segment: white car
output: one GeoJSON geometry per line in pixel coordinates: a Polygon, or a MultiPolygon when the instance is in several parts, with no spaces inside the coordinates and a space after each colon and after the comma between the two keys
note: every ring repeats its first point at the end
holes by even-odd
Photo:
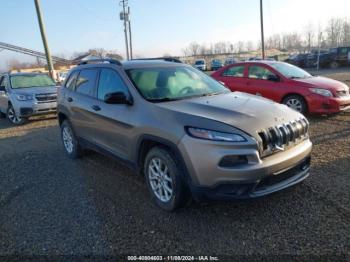
{"type": "Polygon", "coordinates": [[[203,59],[197,59],[195,62],[194,66],[195,68],[200,70],[205,71],[207,70],[206,61],[203,59]]]}

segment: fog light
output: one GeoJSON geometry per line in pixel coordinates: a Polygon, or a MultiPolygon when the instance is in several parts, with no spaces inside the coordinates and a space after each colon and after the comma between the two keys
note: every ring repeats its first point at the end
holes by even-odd
{"type": "Polygon", "coordinates": [[[229,168],[235,167],[239,165],[246,164],[248,163],[248,160],[246,156],[242,155],[231,155],[223,157],[219,163],[219,165],[220,167],[229,168]]]}

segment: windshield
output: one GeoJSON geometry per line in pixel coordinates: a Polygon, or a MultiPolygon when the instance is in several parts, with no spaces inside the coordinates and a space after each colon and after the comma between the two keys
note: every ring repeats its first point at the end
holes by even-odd
{"type": "Polygon", "coordinates": [[[312,76],[307,72],[293,65],[286,63],[271,63],[270,66],[277,70],[279,72],[284,76],[291,79],[296,78],[307,78],[312,76]]]}
{"type": "Polygon", "coordinates": [[[230,92],[228,89],[207,75],[193,68],[184,66],[180,66],[176,67],[148,68],[132,69],[128,70],[127,73],[129,77],[145,99],[151,101],[158,102],[185,99],[191,97],[211,95],[222,93],[230,92]]]}
{"type": "Polygon", "coordinates": [[[40,87],[55,86],[55,82],[47,75],[43,74],[36,74],[38,75],[32,74],[34,75],[21,75],[11,76],[11,87],[14,89],[25,88],[36,87],[40,87]]]}
{"type": "Polygon", "coordinates": [[[195,65],[203,65],[204,63],[204,61],[202,60],[197,60],[196,62],[195,60],[195,65]]]}

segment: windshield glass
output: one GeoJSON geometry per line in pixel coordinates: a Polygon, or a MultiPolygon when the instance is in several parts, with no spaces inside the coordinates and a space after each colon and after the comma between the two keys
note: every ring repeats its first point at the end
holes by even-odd
{"type": "Polygon", "coordinates": [[[195,65],[200,65],[204,64],[204,61],[202,60],[197,60],[196,62],[195,60],[195,65]]]}
{"type": "Polygon", "coordinates": [[[271,63],[270,65],[284,76],[291,79],[296,78],[307,78],[312,76],[307,72],[293,65],[286,63],[271,63]]]}
{"type": "Polygon", "coordinates": [[[222,93],[230,92],[228,89],[207,75],[193,68],[184,66],[180,66],[176,67],[148,68],[132,69],[128,70],[127,73],[129,77],[145,99],[151,101],[158,102],[184,99],[191,97],[211,95],[222,93]]]}
{"type": "Polygon", "coordinates": [[[11,76],[11,87],[14,89],[25,88],[36,87],[40,87],[55,86],[55,82],[47,75],[43,74],[37,74],[39,75],[32,74],[34,75],[21,75],[11,76]]]}

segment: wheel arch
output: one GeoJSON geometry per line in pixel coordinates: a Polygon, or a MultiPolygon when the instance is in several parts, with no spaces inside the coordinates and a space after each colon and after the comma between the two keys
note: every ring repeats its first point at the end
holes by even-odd
{"type": "Polygon", "coordinates": [[[139,174],[143,175],[143,169],[144,161],[148,152],[154,147],[157,146],[164,148],[170,151],[181,165],[183,169],[184,173],[184,178],[187,183],[191,183],[191,179],[189,175],[187,167],[181,153],[176,144],[166,139],[151,135],[142,135],[138,140],[136,148],[136,152],[135,154],[136,158],[136,162],[139,169],[139,174]]]}
{"type": "Polygon", "coordinates": [[[306,107],[306,112],[309,112],[309,105],[307,100],[304,95],[300,94],[301,93],[292,92],[290,93],[288,93],[283,96],[280,102],[280,103],[284,103],[283,102],[287,97],[292,96],[297,96],[301,98],[302,98],[305,103],[306,107]]]}

